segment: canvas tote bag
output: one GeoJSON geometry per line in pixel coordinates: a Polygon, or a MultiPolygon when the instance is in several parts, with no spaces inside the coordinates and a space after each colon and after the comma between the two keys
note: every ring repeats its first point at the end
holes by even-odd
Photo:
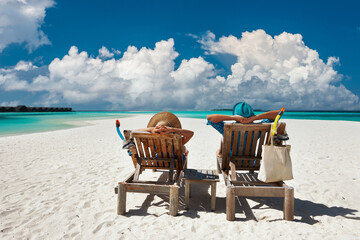
{"type": "MultiPolygon", "coordinates": [[[[258,176],[259,180],[267,183],[270,182],[276,182],[284,180],[289,180],[293,179],[292,164],[290,155],[290,151],[291,145],[274,146],[274,136],[271,130],[270,135],[271,141],[271,145],[263,145],[263,155],[258,176]]],[[[270,129],[273,129],[273,125],[272,124],[270,129]]]]}

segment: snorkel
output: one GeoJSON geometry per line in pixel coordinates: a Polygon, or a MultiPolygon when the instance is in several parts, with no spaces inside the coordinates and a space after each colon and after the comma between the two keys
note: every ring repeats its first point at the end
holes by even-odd
{"type": "Polygon", "coordinates": [[[279,121],[285,111],[285,109],[283,108],[281,108],[280,112],[279,112],[274,121],[272,132],[272,135],[275,135],[278,121],[279,121]]]}
{"type": "Polygon", "coordinates": [[[123,142],[123,146],[122,147],[123,149],[127,149],[128,155],[131,156],[132,154],[130,150],[131,147],[134,146],[134,143],[132,139],[130,139],[127,141],[125,140],[123,135],[121,134],[120,127],[120,121],[118,120],[116,120],[116,130],[119,136],[123,142]]]}
{"type": "Polygon", "coordinates": [[[124,138],[120,131],[120,121],[118,120],[116,120],[116,129],[118,134],[123,141],[124,139],[124,138]]]}

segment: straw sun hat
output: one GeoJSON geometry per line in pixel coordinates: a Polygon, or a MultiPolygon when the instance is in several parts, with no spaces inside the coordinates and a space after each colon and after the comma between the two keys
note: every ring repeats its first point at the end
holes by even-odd
{"type": "Polygon", "coordinates": [[[160,112],[154,115],[150,120],[147,126],[148,127],[154,127],[158,125],[164,125],[170,127],[178,128],[182,129],[180,121],[177,116],[169,112],[163,111],[165,112],[160,112]]]}

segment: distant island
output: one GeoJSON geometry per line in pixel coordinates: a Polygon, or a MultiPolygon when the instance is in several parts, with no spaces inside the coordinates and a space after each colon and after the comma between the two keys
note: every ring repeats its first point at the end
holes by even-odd
{"type": "Polygon", "coordinates": [[[19,105],[15,107],[12,107],[0,106],[0,112],[71,112],[72,110],[72,108],[54,107],[28,107],[24,105],[19,105]]]}
{"type": "MultiPolygon", "coordinates": [[[[285,112],[324,112],[341,113],[360,113],[360,111],[352,110],[285,110],[285,112]]],[[[232,109],[213,109],[210,111],[232,111],[232,109]]],[[[253,110],[256,112],[267,112],[272,110],[255,109],[253,110]]]]}

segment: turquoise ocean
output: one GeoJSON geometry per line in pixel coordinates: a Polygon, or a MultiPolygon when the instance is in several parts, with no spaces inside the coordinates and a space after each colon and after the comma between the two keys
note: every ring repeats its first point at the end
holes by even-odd
{"type": "MultiPolygon", "coordinates": [[[[143,114],[154,114],[157,112],[105,112],[101,111],[85,112],[29,112],[15,113],[17,112],[0,113],[0,137],[3,136],[16,135],[28,133],[48,131],[70,128],[78,126],[75,122],[80,122],[85,120],[106,119],[118,119],[129,116],[143,114]]],[[[360,122],[360,112],[285,112],[282,119],[296,119],[319,120],[353,121],[360,122]]],[[[205,119],[208,114],[226,114],[231,115],[232,111],[171,111],[179,117],[205,119]]],[[[254,112],[258,114],[263,112],[254,112]]]]}

